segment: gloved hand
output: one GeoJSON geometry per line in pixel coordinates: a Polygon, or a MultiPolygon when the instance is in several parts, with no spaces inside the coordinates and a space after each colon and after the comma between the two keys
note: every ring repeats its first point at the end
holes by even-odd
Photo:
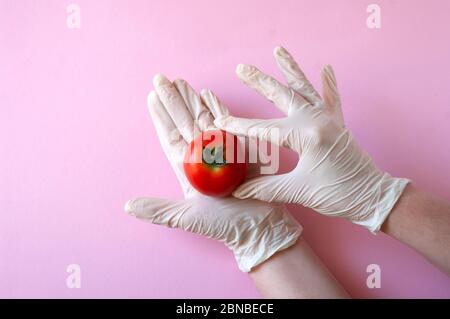
{"type": "Polygon", "coordinates": [[[215,128],[213,123],[214,117],[227,115],[228,111],[210,91],[203,91],[202,100],[184,80],[177,80],[172,83],[165,77],[158,75],[154,78],[155,91],[150,92],[148,99],[149,110],[163,149],[172,166],[181,185],[184,195],[184,200],[172,200],[156,198],[138,198],[127,202],[124,209],[132,215],[155,224],[178,228],[219,240],[233,251],[239,267],[242,271],[247,272],[277,252],[294,244],[302,232],[302,228],[289,214],[283,205],[267,203],[251,199],[241,200],[233,197],[223,198],[215,198],[204,196],[193,189],[184,175],[183,166],[184,155],[187,147],[194,137],[194,129],[202,131],[215,128]]]}
{"type": "Polygon", "coordinates": [[[284,48],[278,47],[273,51],[278,65],[287,80],[289,87],[266,75],[253,66],[239,64],[236,71],[238,76],[245,84],[254,89],[270,100],[287,115],[283,118],[264,120],[237,118],[230,116],[224,116],[215,120],[216,126],[232,133],[268,141],[289,148],[299,153],[299,161],[295,169],[287,174],[257,177],[241,185],[233,194],[238,199],[254,198],[269,202],[297,203],[326,215],[344,217],[355,223],[366,227],[373,232],[378,231],[406,186],[409,180],[395,178],[377,168],[369,156],[359,146],[345,125],[341,108],[341,103],[333,70],[330,65],[324,68],[321,75],[323,84],[323,100],[312,86],[289,53],[284,48]],[[278,130],[278,134],[271,134],[274,130],[278,130]]]}

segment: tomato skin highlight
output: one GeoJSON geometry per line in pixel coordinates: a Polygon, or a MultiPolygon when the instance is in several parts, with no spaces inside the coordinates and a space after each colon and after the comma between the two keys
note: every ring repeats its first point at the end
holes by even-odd
{"type": "Polygon", "coordinates": [[[241,163],[238,162],[238,152],[245,155],[243,147],[236,136],[221,130],[203,132],[195,139],[191,142],[186,151],[184,162],[184,171],[187,178],[193,187],[201,193],[208,196],[223,197],[230,195],[244,180],[246,175],[247,165],[245,161],[241,163]],[[223,150],[222,155],[223,163],[208,163],[203,156],[205,149],[209,152],[216,150],[223,150]],[[227,153],[227,141],[232,141],[233,151],[233,159],[226,158],[227,153]]]}

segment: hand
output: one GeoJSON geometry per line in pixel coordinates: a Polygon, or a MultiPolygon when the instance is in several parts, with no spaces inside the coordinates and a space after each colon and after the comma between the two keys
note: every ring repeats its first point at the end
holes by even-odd
{"type": "Polygon", "coordinates": [[[183,167],[184,155],[187,147],[194,137],[194,130],[201,131],[215,128],[213,123],[214,117],[226,116],[229,112],[210,91],[203,91],[202,100],[184,80],[175,80],[172,84],[165,76],[157,75],[154,79],[155,90],[150,93],[148,97],[149,110],[163,149],[172,166],[181,185],[185,199],[176,201],[156,198],[140,198],[128,201],[125,206],[125,210],[132,215],[155,224],[179,228],[221,241],[233,251],[239,267],[242,271],[247,272],[270,257],[277,252],[294,244],[301,233],[302,229],[289,214],[283,205],[266,203],[251,199],[241,200],[233,197],[223,198],[216,198],[204,196],[194,190],[190,185],[184,174],[183,167]]]}
{"type": "Polygon", "coordinates": [[[341,103],[332,66],[327,66],[322,70],[323,100],[312,86],[289,53],[283,48],[279,47],[273,51],[278,65],[290,86],[284,85],[250,65],[239,65],[236,72],[238,76],[245,84],[254,89],[270,100],[286,114],[286,118],[265,120],[247,119],[224,116],[215,120],[216,126],[232,133],[268,141],[278,145],[290,148],[299,154],[299,161],[295,169],[287,174],[257,177],[241,185],[233,194],[238,199],[254,198],[269,202],[297,203],[329,216],[337,216],[344,217],[357,224],[365,226],[371,231],[378,231],[404,189],[409,180],[390,177],[388,173],[382,172],[375,166],[370,157],[359,146],[345,125],[341,109],[341,103]],[[276,129],[279,134],[273,134],[276,129]]]}

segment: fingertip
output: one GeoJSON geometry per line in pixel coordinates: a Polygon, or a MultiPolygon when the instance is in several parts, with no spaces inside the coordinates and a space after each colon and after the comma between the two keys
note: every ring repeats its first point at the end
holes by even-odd
{"type": "Polygon", "coordinates": [[[187,81],[181,78],[178,78],[174,80],[173,83],[179,85],[186,85],[187,83],[187,81]]]}
{"type": "Polygon", "coordinates": [[[279,55],[279,51],[281,50],[281,46],[276,46],[275,48],[274,46],[273,53],[275,55],[279,55]]]}
{"type": "Polygon", "coordinates": [[[124,211],[129,214],[133,214],[134,210],[133,204],[133,200],[129,200],[125,203],[124,207],[124,211]]]}
{"type": "Polygon", "coordinates": [[[286,49],[284,47],[280,46],[276,46],[273,51],[274,56],[277,57],[286,58],[290,56],[290,55],[286,49]]]}
{"type": "Polygon", "coordinates": [[[158,73],[154,75],[153,79],[153,83],[155,87],[163,86],[166,85],[170,85],[170,81],[167,78],[167,77],[160,73],[158,73]]]}
{"type": "Polygon", "coordinates": [[[200,92],[200,96],[204,104],[212,111],[214,111],[210,109],[215,105],[214,99],[214,95],[210,90],[206,89],[202,89],[200,92]]]}
{"type": "Polygon", "coordinates": [[[321,73],[322,81],[330,86],[336,86],[336,80],[335,76],[334,71],[331,65],[328,64],[324,66],[321,73]]]}
{"type": "Polygon", "coordinates": [[[238,64],[236,68],[236,74],[237,72],[238,76],[240,75],[249,76],[257,70],[256,67],[250,65],[244,64],[240,63],[242,64],[238,64]]]}
{"type": "Polygon", "coordinates": [[[243,64],[239,64],[236,66],[236,70],[235,71],[237,75],[238,73],[238,75],[242,73],[243,73],[244,69],[245,69],[245,65],[243,64]]]}
{"type": "Polygon", "coordinates": [[[155,86],[161,82],[164,76],[160,73],[156,73],[153,77],[153,83],[155,86]]]}
{"type": "Polygon", "coordinates": [[[206,101],[207,100],[209,99],[207,98],[214,97],[214,95],[211,90],[207,89],[202,89],[200,93],[200,96],[204,97],[206,101]]]}
{"type": "Polygon", "coordinates": [[[322,74],[328,74],[332,75],[334,72],[332,66],[330,64],[326,64],[322,69],[322,74]]]}
{"type": "Polygon", "coordinates": [[[190,95],[195,94],[193,95],[197,95],[196,93],[186,80],[181,78],[178,78],[173,81],[174,88],[175,87],[178,91],[181,95],[182,95],[186,93],[190,95]]]}

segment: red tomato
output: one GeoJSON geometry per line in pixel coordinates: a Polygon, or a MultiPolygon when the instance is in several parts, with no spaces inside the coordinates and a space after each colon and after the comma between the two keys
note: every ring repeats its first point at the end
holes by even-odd
{"type": "Polygon", "coordinates": [[[186,177],[194,188],[201,193],[210,196],[222,197],[230,195],[244,180],[247,166],[245,162],[245,155],[243,146],[238,140],[236,136],[221,130],[211,130],[204,132],[191,142],[186,151],[184,162],[184,169],[186,177]]]}

